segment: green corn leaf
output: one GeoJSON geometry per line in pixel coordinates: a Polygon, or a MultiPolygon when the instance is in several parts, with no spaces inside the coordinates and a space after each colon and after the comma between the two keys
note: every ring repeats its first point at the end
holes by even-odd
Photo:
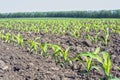
{"type": "Polygon", "coordinates": [[[103,62],[103,67],[107,77],[108,75],[109,77],[110,73],[111,63],[109,54],[106,52],[101,53],[103,54],[104,64],[103,62]]]}
{"type": "Polygon", "coordinates": [[[98,54],[100,51],[100,47],[99,47],[95,49],[94,54],[98,54]]]}
{"type": "Polygon", "coordinates": [[[40,39],[40,37],[36,37],[35,40],[36,41],[40,39]]]}
{"type": "Polygon", "coordinates": [[[68,47],[65,51],[62,51],[62,56],[63,54],[64,61],[67,61],[69,49],[68,47]]]}

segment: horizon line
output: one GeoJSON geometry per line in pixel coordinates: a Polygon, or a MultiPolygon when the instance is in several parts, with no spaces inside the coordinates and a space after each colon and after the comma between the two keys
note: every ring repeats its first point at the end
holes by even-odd
{"type": "Polygon", "coordinates": [[[0,12],[0,14],[5,14],[9,13],[7,14],[12,13],[26,13],[39,12],[43,13],[47,12],[45,13],[50,12],[67,12],[74,11],[72,12],[77,11],[104,11],[102,10],[107,11],[111,10],[110,11],[116,10],[120,10],[120,9],[102,9],[98,10],[56,10],[58,11],[55,10],[51,11],[53,10],[47,11],[22,11],[10,12],[0,12]]]}

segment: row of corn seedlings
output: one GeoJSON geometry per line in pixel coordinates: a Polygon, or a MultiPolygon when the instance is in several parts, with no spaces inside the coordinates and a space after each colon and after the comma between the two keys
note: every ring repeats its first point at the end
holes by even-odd
{"type": "Polygon", "coordinates": [[[38,50],[36,49],[40,48],[41,52],[40,50],[40,54],[44,56],[45,57],[51,56],[50,55],[48,52],[48,48],[52,50],[53,51],[52,55],[51,55],[53,59],[55,59],[56,64],[57,63],[61,63],[63,66],[67,64],[65,63],[69,63],[72,64],[72,62],[77,60],[78,61],[83,65],[86,71],[87,72],[88,72],[93,68],[99,70],[97,71],[102,71],[100,70],[101,68],[104,73],[107,80],[112,79],[110,75],[111,66],[111,62],[109,53],[105,52],[101,52],[102,54],[100,55],[100,48],[95,48],[97,49],[93,52],[87,52],[79,53],[74,56],[71,58],[68,57],[69,52],[69,48],[68,48],[64,50],[58,45],[46,43],[42,43],[42,44],[35,41],[40,38],[36,38],[33,42],[33,40],[30,40],[24,41],[22,36],[20,35],[21,34],[13,35],[9,33],[0,32],[0,39],[1,39],[8,43],[13,42],[17,43],[18,45],[23,46],[25,44],[27,44],[29,46],[29,50],[38,53],[38,50]],[[97,61],[97,62],[95,61],[96,59],[97,61]],[[100,64],[97,64],[98,63],[100,64]]]}
{"type": "Polygon", "coordinates": [[[98,43],[98,41],[100,41],[107,46],[109,40],[108,39],[110,35],[110,32],[114,32],[120,34],[120,23],[119,19],[109,19],[111,20],[105,19],[63,19],[65,20],[61,19],[48,19],[28,20],[30,19],[24,20],[25,19],[21,20],[22,19],[15,20],[9,19],[11,20],[4,20],[0,21],[0,28],[5,29],[12,30],[10,31],[25,32],[30,32],[41,33],[39,32],[49,33],[55,35],[53,34],[63,35],[67,33],[68,34],[71,36],[78,38],[79,38],[84,35],[82,34],[85,33],[84,38],[90,39],[89,40],[93,43],[98,43]],[[100,36],[101,32],[103,35],[103,40],[100,36]],[[94,34],[95,35],[91,35],[88,33],[93,32],[94,34]]]}
{"type": "Polygon", "coordinates": [[[81,35],[81,30],[85,32],[86,33],[91,31],[92,30],[96,31],[96,35],[100,30],[103,30],[105,34],[106,33],[106,29],[108,28],[113,32],[120,33],[120,23],[119,19],[109,19],[111,20],[105,19],[64,19],[66,20],[60,19],[50,19],[46,20],[48,19],[38,20],[40,19],[36,20],[31,20],[27,19],[29,20],[10,20],[4,21],[4,20],[0,22],[0,28],[6,28],[10,30],[14,30],[28,32],[33,32],[37,33],[41,32],[41,31],[46,33],[48,32],[52,34],[63,34],[67,33],[74,37],[78,37],[79,38],[82,34],[81,35]]]}

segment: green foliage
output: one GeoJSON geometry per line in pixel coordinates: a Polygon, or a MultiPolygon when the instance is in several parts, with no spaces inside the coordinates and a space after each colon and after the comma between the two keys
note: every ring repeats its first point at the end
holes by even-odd
{"type": "Polygon", "coordinates": [[[81,56],[84,58],[85,62],[85,63],[82,62],[85,67],[87,72],[90,71],[90,70],[92,66],[92,58],[90,57],[88,57],[84,54],[92,54],[88,52],[83,52],[85,53],[81,53],[81,56]]]}
{"type": "MultiPolygon", "coordinates": [[[[107,47],[108,41],[108,39],[110,35],[110,32],[120,33],[120,28],[119,23],[120,25],[120,20],[118,19],[109,19],[111,20],[105,19],[65,19],[36,19],[32,20],[26,19],[24,20],[19,19],[15,20],[1,20],[0,23],[0,29],[4,29],[0,31],[0,39],[3,40],[8,43],[13,42],[13,43],[15,42],[20,45],[22,46],[27,45],[27,48],[29,44],[29,50],[37,53],[40,49],[40,53],[44,56],[47,57],[49,56],[48,52],[51,51],[53,51],[52,56],[55,60],[56,63],[63,63],[63,65],[67,63],[67,62],[71,62],[70,63],[75,60],[79,61],[84,67],[87,72],[88,72],[93,68],[97,68],[99,65],[102,70],[103,70],[106,77],[106,79],[110,79],[110,72],[111,64],[110,57],[109,53],[105,52],[102,52],[102,55],[98,53],[100,53],[100,48],[96,48],[95,51],[91,52],[85,52],[78,54],[76,54],[73,58],[69,58],[68,53],[69,55],[69,48],[68,48],[64,50],[59,45],[55,45],[46,43],[39,43],[39,41],[40,37],[34,38],[36,35],[42,34],[44,37],[44,33],[48,33],[54,35],[66,35],[74,37],[80,39],[80,37],[86,38],[86,33],[88,39],[97,44],[99,41],[97,40],[101,40],[100,42],[103,40],[102,44],[103,42],[107,47]],[[26,36],[26,34],[31,37],[33,39],[27,40],[26,39],[26,44],[24,38],[22,37],[20,33],[27,33],[24,35],[26,36]],[[11,34],[11,31],[8,32],[7,30],[14,30],[15,32],[11,34]],[[21,32],[18,34],[16,36],[16,32],[21,32]],[[101,38],[101,34],[103,39],[102,40],[98,38],[101,38]],[[103,34],[99,32],[104,31],[103,34]],[[90,33],[91,31],[93,33],[90,33]],[[88,35],[89,32],[90,34],[88,35]],[[5,28],[5,32],[4,30],[5,28]]],[[[117,70],[120,70],[119,66],[118,68],[117,66],[117,70]]]]}
{"type": "Polygon", "coordinates": [[[0,34],[0,39],[4,40],[2,39],[4,39],[4,35],[1,31],[0,34]]]}
{"type": "Polygon", "coordinates": [[[29,18],[44,17],[62,17],[69,18],[67,17],[72,18],[120,18],[120,14],[119,16],[120,12],[120,10],[119,9],[117,10],[107,10],[93,11],[66,11],[52,12],[23,12],[13,13],[9,13],[5,14],[7,13],[2,13],[0,14],[0,18],[29,18]]]}
{"type": "Polygon", "coordinates": [[[108,43],[109,33],[109,29],[108,27],[105,31],[105,39],[104,37],[105,45],[109,44],[108,43]]]}
{"type": "Polygon", "coordinates": [[[23,40],[22,36],[19,34],[21,33],[17,34],[16,37],[15,35],[16,41],[19,45],[23,46],[24,43],[23,40]]]}
{"type": "Polygon", "coordinates": [[[98,48],[92,53],[88,52],[84,52],[75,56],[73,59],[75,60],[79,60],[84,66],[86,69],[86,71],[89,71],[93,65],[92,64],[92,59],[98,59],[96,60],[100,63],[99,67],[100,66],[104,72],[105,75],[107,80],[109,79],[110,75],[111,64],[110,57],[109,53],[105,52],[102,52],[102,57],[98,54],[100,50],[100,48],[98,48]],[[83,57],[85,59],[83,60],[80,60],[79,57],[83,57]],[[85,60],[85,64],[84,61],[84,60],[85,60]]]}
{"type": "Polygon", "coordinates": [[[71,48],[67,48],[64,52],[64,50],[61,50],[61,55],[63,59],[63,61],[64,65],[67,61],[69,61],[68,55],[69,53],[69,49],[71,48]]]}
{"type": "Polygon", "coordinates": [[[50,45],[53,51],[53,55],[52,55],[56,62],[57,64],[59,61],[59,59],[58,58],[60,54],[62,49],[61,48],[61,47],[57,45],[51,45],[53,44],[50,45]]]}
{"type": "Polygon", "coordinates": [[[15,42],[15,36],[13,35],[11,35],[11,41],[14,42],[15,42]]]}
{"type": "Polygon", "coordinates": [[[44,57],[48,57],[48,51],[47,53],[48,48],[48,44],[46,43],[42,43],[44,44],[39,44],[39,46],[41,50],[41,55],[46,56],[44,57]]]}
{"type": "Polygon", "coordinates": [[[116,68],[116,70],[120,71],[120,67],[119,66],[115,66],[116,68]]]}
{"type": "Polygon", "coordinates": [[[110,75],[111,63],[109,54],[105,52],[101,53],[103,54],[103,61],[101,65],[101,66],[103,69],[106,76],[107,77],[111,76],[110,75]]]}
{"type": "Polygon", "coordinates": [[[98,33],[97,33],[93,36],[92,36],[88,34],[87,33],[87,38],[94,43],[97,43],[99,38],[98,37],[100,33],[99,31],[98,33]]]}
{"type": "Polygon", "coordinates": [[[3,37],[7,43],[9,43],[11,39],[11,34],[10,33],[6,33],[3,37]]]}
{"type": "Polygon", "coordinates": [[[109,53],[105,52],[102,52],[102,57],[98,54],[91,54],[88,56],[94,59],[98,59],[96,60],[100,63],[99,67],[100,66],[104,72],[105,75],[107,79],[109,78],[110,74],[111,64],[110,57],[109,53]]]}
{"type": "Polygon", "coordinates": [[[91,68],[96,68],[96,69],[98,68],[94,66],[96,65],[92,62],[93,58],[94,57],[90,57],[93,56],[91,55],[98,54],[100,50],[100,48],[96,48],[96,50],[95,51],[91,53],[89,52],[85,52],[78,54],[77,54],[71,59],[74,60],[78,60],[81,64],[82,62],[82,64],[85,68],[87,72],[91,70],[91,68]],[[81,56],[83,59],[80,59],[81,56]]]}
{"type": "Polygon", "coordinates": [[[38,43],[32,40],[29,40],[28,42],[30,49],[30,51],[34,51],[37,52],[38,43]]]}

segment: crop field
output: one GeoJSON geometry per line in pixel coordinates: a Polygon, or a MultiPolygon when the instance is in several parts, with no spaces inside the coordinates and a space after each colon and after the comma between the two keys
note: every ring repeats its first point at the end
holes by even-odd
{"type": "Polygon", "coordinates": [[[59,18],[44,18],[38,19],[40,18],[26,19],[22,18],[20,19],[0,19],[0,80],[120,80],[120,19],[85,19],[59,18]]]}

